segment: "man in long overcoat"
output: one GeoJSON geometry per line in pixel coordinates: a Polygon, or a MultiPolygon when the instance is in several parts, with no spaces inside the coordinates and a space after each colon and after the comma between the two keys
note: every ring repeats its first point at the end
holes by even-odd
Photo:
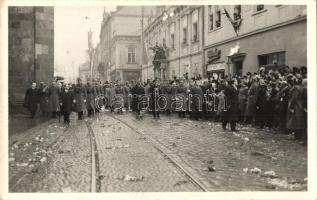
{"type": "Polygon", "coordinates": [[[287,116],[286,125],[287,129],[294,131],[296,140],[297,139],[301,139],[303,135],[303,131],[305,127],[304,123],[304,110],[303,106],[302,97],[303,90],[299,80],[294,77],[292,81],[290,82],[292,86],[290,92],[290,98],[288,104],[287,116]]]}
{"type": "Polygon", "coordinates": [[[74,97],[75,109],[78,114],[78,120],[82,120],[83,118],[83,112],[86,108],[85,104],[87,95],[86,90],[80,78],[77,80],[78,82],[74,89],[74,97]]]}
{"type": "Polygon", "coordinates": [[[34,81],[31,86],[31,88],[28,88],[25,95],[24,103],[24,107],[26,107],[29,111],[31,114],[31,118],[34,118],[35,116],[36,111],[39,103],[39,95],[37,87],[36,89],[36,84],[34,81]]]}
{"type": "Polygon", "coordinates": [[[86,94],[87,92],[86,101],[86,106],[88,114],[88,117],[90,117],[90,116],[95,114],[95,104],[96,90],[94,86],[93,86],[88,82],[86,86],[86,94]]]}
{"type": "Polygon", "coordinates": [[[59,85],[55,80],[51,85],[48,90],[49,96],[49,102],[50,112],[52,113],[52,117],[55,118],[56,118],[58,112],[60,112],[59,96],[61,91],[61,89],[59,85]]]}
{"type": "Polygon", "coordinates": [[[132,95],[132,110],[136,112],[137,116],[135,117],[139,118],[142,117],[141,114],[142,107],[141,103],[143,98],[145,98],[145,90],[142,86],[140,81],[138,81],[136,85],[133,87],[131,91],[132,95]]]}
{"type": "Polygon", "coordinates": [[[49,108],[50,110],[49,105],[50,107],[49,100],[49,96],[48,87],[43,81],[42,83],[41,81],[39,90],[40,104],[40,108],[44,117],[48,117],[49,115],[49,108]]]}
{"type": "Polygon", "coordinates": [[[237,131],[236,128],[236,123],[238,120],[238,97],[237,80],[230,80],[229,79],[228,84],[225,89],[225,91],[226,109],[222,114],[222,125],[223,129],[226,129],[226,126],[229,121],[231,127],[231,131],[237,131]]]}
{"type": "Polygon", "coordinates": [[[72,111],[73,100],[73,96],[72,92],[69,91],[69,87],[67,86],[65,86],[63,91],[60,96],[60,99],[61,111],[64,117],[64,122],[68,128],[70,122],[70,118],[69,117],[72,111]]]}
{"type": "Polygon", "coordinates": [[[190,90],[191,98],[190,106],[191,111],[190,112],[191,117],[196,120],[200,117],[200,114],[202,110],[203,97],[203,93],[201,87],[199,87],[197,82],[195,80],[195,82],[190,90]]]}

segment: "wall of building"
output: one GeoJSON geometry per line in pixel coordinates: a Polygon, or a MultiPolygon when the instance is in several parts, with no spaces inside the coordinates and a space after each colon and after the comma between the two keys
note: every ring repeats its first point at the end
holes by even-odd
{"type": "MultiPolygon", "coordinates": [[[[215,61],[215,63],[228,61],[228,57],[226,56],[230,54],[230,49],[234,47],[238,44],[240,47],[239,53],[246,53],[243,63],[243,75],[247,72],[254,72],[258,70],[259,66],[258,55],[260,55],[277,52],[285,51],[285,64],[291,66],[289,67],[307,65],[307,26],[305,17],[302,20],[273,29],[272,29],[245,37],[238,40],[236,40],[219,45],[214,46],[206,50],[205,57],[206,55],[206,61],[208,60],[207,55],[208,51],[216,48],[221,51],[221,55],[219,60],[215,61]]],[[[225,70],[228,72],[228,69],[225,70]]]]}
{"type": "Polygon", "coordinates": [[[21,100],[24,98],[25,91],[30,86],[32,81],[49,83],[53,80],[54,72],[54,7],[9,7],[8,25],[9,31],[9,89],[9,97],[12,101],[21,100]]]}
{"type": "MultiPolygon", "coordinates": [[[[256,5],[241,5],[241,15],[242,21],[239,29],[237,34],[242,35],[262,28],[271,26],[275,24],[282,23],[300,16],[306,15],[306,6],[294,5],[264,5],[264,10],[256,12],[256,5]]],[[[209,6],[205,6],[205,31],[205,47],[237,36],[231,24],[225,15],[221,15],[221,28],[215,28],[212,30],[209,29],[209,6]]],[[[234,5],[220,5],[219,8],[223,12],[224,7],[228,12],[233,19],[234,5]]],[[[214,6],[211,8],[214,9],[214,6]]]]}

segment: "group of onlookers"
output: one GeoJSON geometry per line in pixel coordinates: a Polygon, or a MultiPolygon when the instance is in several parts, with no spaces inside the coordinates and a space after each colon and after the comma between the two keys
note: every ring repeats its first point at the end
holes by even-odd
{"type": "Polygon", "coordinates": [[[122,84],[118,82],[98,82],[83,84],[79,78],[77,84],[66,84],[55,81],[49,86],[42,83],[37,88],[36,83],[32,83],[32,87],[26,91],[25,103],[34,118],[38,103],[44,116],[51,114],[54,118],[62,112],[65,123],[69,124],[69,114],[73,111],[78,113],[78,119],[82,120],[86,110],[88,116],[92,116],[97,112],[107,111],[121,113],[125,111],[132,111],[136,113],[137,118],[141,118],[143,112],[152,112],[154,119],[159,119],[162,112],[167,114],[176,113],[181,117],[188,116],[193,119],[204,119],[222,122],[222,127],[226,130],[228,122],[232,131],[237,131],[236,123],[253,125],[262,128],[278,129],[282,132],[288,133],[293,132],[296,138],[306,141],[307,133],[307,72],[306,67],[297,68],[285,66],[277,69],[270,69],[261,68],[256,72],[252,73],[248,72],[245,76],[239,76],[221,75],[204,78],[200,76],[190,79],[186,76],[168,81],[164,81],[157,79],[145,82],[133,81],[122,84]]]}

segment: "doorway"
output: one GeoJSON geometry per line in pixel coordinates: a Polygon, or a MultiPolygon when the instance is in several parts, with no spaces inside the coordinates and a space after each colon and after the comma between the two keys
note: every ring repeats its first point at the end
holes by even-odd
{"type": "Polygon", "coordinates": [[[233,66],[234,70],[233,68],[233,74],[238,76],[242,76],[243,62],[244,61],[240,60],[239,61],[235,61],[233,62],[233,66]]]}

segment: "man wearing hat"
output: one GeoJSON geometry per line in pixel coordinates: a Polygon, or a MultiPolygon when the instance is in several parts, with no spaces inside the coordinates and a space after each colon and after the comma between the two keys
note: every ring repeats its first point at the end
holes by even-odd
{"type": "Polygon", "coordinates": [[[238,120],[238,91],[237,86],[238,84],[236,79],[232,79],[228,81],[228,85],[226,86],[224,94],[225,94],[226,105],[226,109],[222,114],[222,126],[225,131],[226,127],[226,126],[229,121],[231,127],[231,131],[238,131],[236,128],[236,123],[238,120]]]}
{"type": "Polygon", "coordinates": [[[69,91],[69,87],[66,85],[64,88],[63,92],[61,93],[60,100],[61,111],[64,117],[64,122],[66,125],[66,127],[69,127],[70,122],[70,118],[69,117],[72,111],[73,98],[73,94],[69,91]]]}
{"type": "Polygon", "coordinates": [[[82,81],[79,77],[77,80],[77,84],[74,89],[74,97],[73,101],[75,104],[75,109],[78,114],[78,120],[82,120],[83,118],[83,112],[86,108],[85,103],[86,103],[86,99],[87,95],[86,90],[82,83],[82,81]]]}

